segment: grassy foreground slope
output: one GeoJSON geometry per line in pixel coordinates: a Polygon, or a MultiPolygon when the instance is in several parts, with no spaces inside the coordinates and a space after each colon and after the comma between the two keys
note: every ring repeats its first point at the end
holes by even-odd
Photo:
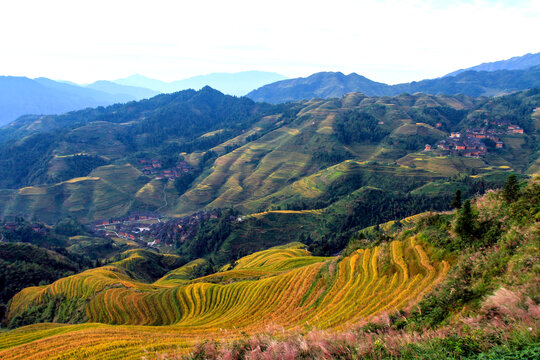
{"type": "MultiPolygon", "coordinates": [[[[8,319],[24,318],[33,308],[45,305],[53,312],[66,311],[62,304],[75,304],[72,311],[85,311],[88,324],[71,326],[47,324],[30,326],[2,334],[0,358],[21,358],[67,356],[75,358],[136,358],[145,354],[146,344],[154,343],[157,350],[182,348],[208,336],[220,338],[235,337],[240,330],[252,334],[267,326],[281,326],[287,329],[312,328],[344,329],[351,324],[383,311],[394,311],[415,302],[426,292],[443,279],[450,267],[445,260],[430,259],[431,249],[414,237],[368,249],[359,249],[344,257],[325,258],[311,256],[302,244],[296,243],[256,253],[239,260],[234,268],[201,278],[189,280],[182,276],[176,281],[167,275],[154,283],[142,283],[129,276],[130,263],[138,261],[136,257],[155,256],[141,251],[133,252],[119,262],[62,279],[48,286],[26,288],[14,297],[10,305],[8,319]]],[[[173,270],[176,274],[190,271],[194,265],[190,263],[187,269],[173,270]]]]}

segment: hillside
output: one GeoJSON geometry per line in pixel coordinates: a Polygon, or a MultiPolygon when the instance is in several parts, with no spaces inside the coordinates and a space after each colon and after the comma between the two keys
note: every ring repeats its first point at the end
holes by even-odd
{"type": "Polygon", "coordinates": [[[521,188],[508,180],[504,189],[464,203],[456,213],[426,213],[401,221],[363,230],[354,237],[342,255],[335,257],[314,257],[298,243],[270,249],[247,256],[216,273],[201,277],[190,276],[203,262],[189,263],[155,280],[157,275],[143,276],[150,268],[144,264],[174,264],[175,258],[144,251],[127,252],[118,262],[58,280],[51,285],[27,288],[16,295],[10,303],[8,319],[12,326],[44,321],[83,323],[74,325],[48,323],[32,325],[0,334],[0,357],[8,359],[65,357],[78,358],[101,358],[180,357],[191,353],[190,358],[248,358],[279,357],[288,354],[293,358],[300,356],[316,359],[355,356],[422,358],[500,358],[512,354],[533,354],[538,351],[539,330],[537,277],[538,229],[536,222],[540,213],[540,186],[537,178],[521,188]]]}
{"type": "Polygon", "coordinates": [[[455,76],[460,73],[467,71],[486,71],[509,70],[521,70],[529,68],[535,66],[540,65],[540,53],[532,54],[530,53],[525,55],[513,57],[509,59],[492,62],[484,63],[469,68],[457,70],[446,75],[447,76],[455,76]]]}
{"type": "Polygon", "coordinates": [[[281,103],[306,99],[340,97],[351,92],[361,92],[370,96],[392,96],[404,93],[415,93],[419,92],[437,95],[441,94],[450,95],[462,94],[470,96],[494,96],[532,88],[540,86],[540,66],[536,65],[527,69],[483,71],[467,70],[451,76],[394,85],[389,85],[372,81],[355,73],[350,74],[346,76],[339,72],[335,73],[326,72],[314,74],[306,78],[289,79],[266,85],[251,92],[246,96],[258,102],[281,103]]]}
{"type": "MultiPolygon", "coordinates": [[[[176,327],[229,328],[233,325],[247,329],[254,329],[272,321],[288,328],[309,322],[313,326],[325,328],[340,327],[388,308],[398,309],[413,300],[444,277],[450,266],[445,262],[426,262],[427,255],[424,249],[412,239],[401,242],[392,242],[384,251],[380,248],[362,250],[342,259],[321,258],[313,257],[299,245],[267,250],[239,260],[233,269],[189,281],[181,280],[177,283],[169,278],[150,284],[138,283],[123,270],[127,263],[135,261],[135,256],[149,256],[142,254],[132,255],[118,263],[114,263],[104,268],[94,269],[56,282],[47,287],[26,289],[12,300],[7,321],[27,323],[26,314],[35,312],[31,307],[46,307],[49,301],[59,297],[68,301],[75,299],[83,304],[89,322],[141,325],[175,325],[176,327]],[[387,269],[378,266],[379,262],[391,262],[387,269]],[[72,289],[85,288],[84,294],[72,289]],[[106,310],[116,308],[114,313],[106,310]]],[[[65,314],[70,320],[76,317],[65,314]]]]}
{"type": "Polygon", "coordinates": [[[44,78],[31,79],[23,77],[0,76],[0,126],[4,125],[12,121],[25,114],[61,114],[66,112],[85,108],[110,105],[116,103],[123,103],[136,99],[130,95],[122,94],[112,94],[94,89],[77,86],[59,82],[44,78]]]}
{"type": "MultiPolygon", "coordinates": [[[[369,97],[356,93],[339,99],[306,101],[282,105],[259,104],[248,99],[227,96],[207,87],[201,90],[159,95],[151,99],[103,108],[89,109],[60,116],[23,117],[9,127],[0,130],[0,215],[34,217],[50,223],[68,215],[89,222],[145,211],[154,211],[173,216],[188,215],[200,210],[232,207],[244,214],[280,209],[304,210],[321,209],[361,188],[375,187],[388,193],[388,204],[411,194],[423,195],[422,186],[464,173],[484,180],[484,189],[501,183],[492,174],[512,170],[524,173],[533,173],[538,161],[537,135],[539,130],[538,113],[533,110],[540,105],[538,91],[530,91],[493,99],[461,96],[403,95],[391,97],[369,97]],[[479,155],[456,151],[424,151],[426,143],[435,146],[455,131],[473,135],[473,128],[502,142],[504,147],[488,150],[479,139],[471,145],[485,150],[479,155]],[[513,133],[507,126],[518,127],[522,133],[513,133]]],[[[443,197],[420,200],[425,203],[448,204],[446,192],[443,197]]]]}

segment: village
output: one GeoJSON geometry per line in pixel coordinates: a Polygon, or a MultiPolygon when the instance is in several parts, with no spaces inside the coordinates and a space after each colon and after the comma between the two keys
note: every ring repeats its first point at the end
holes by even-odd
{"type": "Polygon", "coordinates": [[[446,155],[461,155],[467,157],[481,157],[486,155],[489,149],[487,145],[490,141],[495,149],[500,149],[504,148],[504,143],[500,137],[507,135],[520,135],[524,134],[524,130],[520,127],[507,121],[486,121],[486,127],[467,129],[462,132],[451,132],[448,138],[439,142],[434,146],[426,143],[424,151],[433,151],[437,150],[446,155]]]}
{"type": "Polygon", "coordinates": [[[146,243],[149,238],[151,225],[162,220],[159,214],[150,212],[143,213],[131,214],[126,216],[96,221],[92,224],[92,228],[97,235],[107,237],[114,236],[134,241],[137,241],[146,243]]]}
{"type": "Polygon", "coordinates": [[[127,216],[111,219],[97,221],[93,223],[92,228],[97,235],[105,237],[117,237],[137,242],[142,245],[155,247],[164,246],[170,246],[174,244],[175,240],[183,241],[196,234],[197,225],[202,221],[210,219],[216,219],[218,216],[217,210],[211,211],[201,211],[191,215],[172,219],[165,218],[155,213],[148,212],[144,213],[131,214],[127,216]]]}
{"type": "Polygon", "coordinates": [[[174,179],[180,177],[186,173],[192,172],[195,169],[190,164],[184,161],[178,162],[174,167],[170,168],[166,168],[163,164],[159,159],[140,159],[139,163],[142,167],[142,172],[148,176],[153,177],[157,180],[166,179],[174,179]]]}
{"type": "MultiPolygon", "coordinates": [[[[31,223],[29,226],[32,230],[33,232],[37,234],[44,235],[46,234],[46,227],[42,224],[35,223],[31,223]]],[[[12,231],[18,230],[17,229],[22,225],[18,222],[6,222],[0,226],[0,229],[12,231]]],[[[1,237],[0,235],[0,241],[4,240],[3,234],[1,237]]]]}

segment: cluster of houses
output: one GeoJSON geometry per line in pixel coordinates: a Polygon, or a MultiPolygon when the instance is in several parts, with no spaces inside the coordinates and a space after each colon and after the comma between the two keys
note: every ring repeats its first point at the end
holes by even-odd
{"type": "Polygon", "coordinates": [[[468,129],[463,132],[452,132],[448,138],[437,143],[436,148],[429,144],[426,144],[424,151],[432,151],[436,149],[449,154],[459,154],[468,157],[480,157],[485,155],[489,151],[483,140],[488,138],[494,142],[497,149],[504,148],[504,143],[499,136],[510,134],[524,134],[523,129],[517,125],[512,124],[504,121],[491,121],[490,124],[495,125],[491,128],[480,128],[468,129]]]}
{"type": "Polygon", "coordinates": [[[173,168],[167,169],[163,169],[162,162],[158,159],[140,159],[139,163],[143,166],[142,171],[145,175],[149,176],[153,176],[156,180],[165,179],[173,179],[181,176],[186,173],[193,171],[194,169],[190,164],[184,161],[178,162],[173,168]]]}
{"type": "Polygon", "coordinates": [[[150,225],[151,242],[146,243],[150,246],[167,245],[172,245],[177,241],[184,242],[196,236],[199,225],[201,222],[218,218],[218,211],[215,210],[197,212],[191,215],[172,219],[168,221],[156,223],[150,225]]]}
{"type": "Polygon", "coordinates": [[[110,219],[97,221],[93,223],[94,232],[102,236],[114,236],[139,242],[150,246],[171,245],[178,240],[182,242],[195,236],[199,225],[203,221],[218,218],[218,210],[212,210],[210,211],[202,211],[191,215],[173,219],[166,221],[160,221],[149,224],[147,220],[155,220],[159,219],[157,214],[151,214],[153,213],[132,215],[121,218],[110,219]]]}
{"type": "MultiPolygon", "coordinates": [[[[29,225],[34,233],[37,233],[41,235],[45,235],[46,233],[46,229],[43,225],[39,224],[31,224],[29,225]]],[[[19,223],[15,222],[7,222],[2,225],[2,228],[5,230],[14,231],[18,229],[21,225],[19,223]]]]}
{"type": "Polygon", "coordinates": [[[155,220],[159,218],[159,216],[157,213],[149,212],[140,213],[128,215],[121,217],[95,221],[92,225],[96,228],[99,228],[100,226],[104,226],[122,224],[128,222],[138,222],[150,220],[155,220]]]}
{"type": "Polygon", "coordinates": [[[159,219],[159,215],[155,213],[147,212],[149,213],[131,214],[132,215],[116,218],[95,221],[93,224],[93,230],[98,234],[104,236],[116,236],[131,240],[142,240],[142,238],[149,234],[150,228],[146,223],[146,222],[159,219]]]}

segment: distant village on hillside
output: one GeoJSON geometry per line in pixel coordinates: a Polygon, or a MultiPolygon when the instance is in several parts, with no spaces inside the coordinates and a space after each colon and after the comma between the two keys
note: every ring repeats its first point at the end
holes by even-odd
{"type": "Polygon", "coordinates": [[[140,159],[139,164],[143,167],[142,171],[145,175],[153,177],[157,180],[164,179],[174,179],[179,177],[194,170],[193,166],[188,163],[184,161],[178,162],[174,167],[167,169],[163,169],[163,163],[158,159],[140,159]]]}
{"type": "MultiPolygon", "coordinates": [[[[524,130],[520,127],[507,121],[486,121],[486,127],[469,129],[462,132],[452,132],[447,139],[440,141],[434,146],[426,143],[424,151],[431,151],[438,150],[447,155],[460,155],[468,157],[481,157],[488,153],[490,141],[493,149],[502,149],[505,143],[500,139],[504,135],[517,135],[524,134],[524,130]]],[[[442,124],[436,124],[438,128],[442,124]]]]}
{"type": "Polygon", "coordinates": [[[156,213],[148,212],[133,214],[127,216],[103,220],[95,221],[92,227],[96,234],[107,237],[117,237],[138,242],[146,246],[172,245],[177,237],[180,241],[184,241],[188,236],[194,236],[199,222],[214,219],[218,217],[216,209],[209,211],[201,211],[191,215],[172,219],[164,219],[156,213]]]}

